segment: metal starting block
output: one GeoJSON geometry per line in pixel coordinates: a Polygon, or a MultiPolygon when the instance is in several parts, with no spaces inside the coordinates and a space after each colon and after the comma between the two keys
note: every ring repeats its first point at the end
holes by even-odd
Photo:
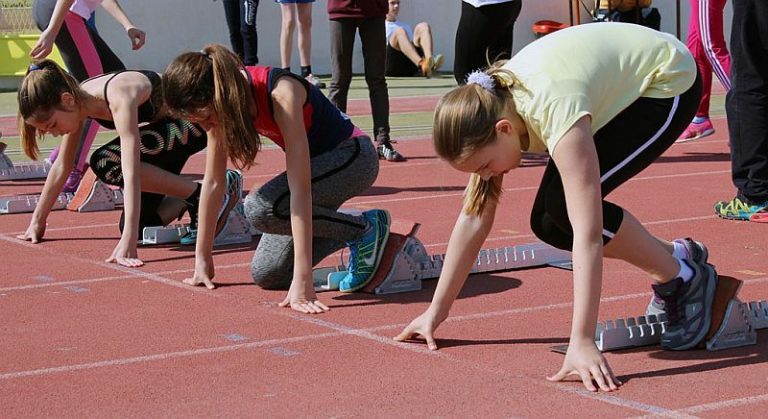
{"type": "MultiPolygon", "coordinates": [[[[90,212],[114,210],[118,206],[123,206],[123,194],[122,190],[116,189],[112,189],[100,181],[96,181],[86,197],[81,204],[73,207],[72,203],[76,195],[83,192],[78,190],[76,193],[60,193],[57,198],[51,210],[59,210],[68,209],[79,212],[90,212]]],[[[6,214],[29,213],[34,212],[36,206],[40,200],[40,195],[18,195],[12,196],[0,197],[0,214],[6,214]]]]}
{"type": "MultiPolygon", "coordinates": [[[[652,315],[623,319],[621,318],[598,323],[596,333],[596,346],[602,352],[660,344],[661,334],[665,332],[667,321],[666,315],[662,314],[658,316],[652,315]]],[[[763,318],[763,323],[757,324],[753,323],[754,314],[750,312],[750,307],[759,306],[760,302],[743,303],[737,299],[732,299],[728,304],[721,325],[716,330],[713,336],[705,341],[706,350],[713,351],[751,345],[755,344],[757,340],[756,329],[768,328],[768,318],[764,314],[760,314],[763,318]]],[[[566,344],[564,347],[552,348],[559,352],[568,348],[566,344]]]]}
{"type": "MultiPolygon", "coordinates": [[[[227,221],[223,229],[216,237],[214,241],[214,246],[248,243],[252,241],[254,235],[262,234],[252,226],[246,219],[242,202],[240,202],[229,214],[227,221]]],[[[153,227],[145,227],[143,231],[141,245],[175,244],[180,242],[181,237],[185,235],[189,232],[189,224],[178,224],[174,225],[153,227]]]]}
{"type": "MultiPolygon", "coordinates": [[[[712,309],[713,315],[712,324],[704,340],[700,345],[711,351],[754,345],[757,341],[756,330],[768,328],[768,301],[741,302],[736,296],[743,282],[727,276],[720,276],[712,309]]],[[[661,344],[661,335],[665,332],[668,320],[666,314],[662,313],[658,315],[649,315],[612,320],[597,323],[595,344],[601,352],[611,351],[644,346],[661,344]]],[[[554,346],[552,351],[566,353],[568,345],[554,346]]]]}
{"type": "Polygon", "coordinates": [[[19,180],[45,178],[50,170],[51,164],[45,161],[37,162],[32,161],[14,164],[6,154],[0,152],[0,180],[8,181],[9,180],[19,180]]]}
{"type": "MultiPolygon", "coordinates": [[[[377,294],[388,294],[415,291],[422,289],[422,280],[438,278],[443,267],[445,254],[429,255],[425,247],[415,235],[421,225],[417,223],[405,223],[406,229],[393,223],[388,242],[380,263],[380,269],[368,285],[361,291],[377,294]],[[381,269],[389,266],[389,271],[381,271],[381,269]]],[[[522,269],[548,265],[567,268],[570,257],[570,252],[557,249],[541,242],[528,244],[480,250],[470,274],[522,269]]],[[[344,273],[331,272],[326,278],[315,281],[315,290],[320,291],[338,289],[336,278],[345,273],[343,266],[338,270],[344,273]]]]}
{"type": "MultiPolygon", "coordinates": [[[[20,195],[16,196],[0,197],[0,214],[28,213],[33,212],[40,199],[40,195],[20,195]]],[[[73,195],[72,193],[60,193],[51,210],[60,210],[65,209],[70,200],[72,199],[73,195]]]]}

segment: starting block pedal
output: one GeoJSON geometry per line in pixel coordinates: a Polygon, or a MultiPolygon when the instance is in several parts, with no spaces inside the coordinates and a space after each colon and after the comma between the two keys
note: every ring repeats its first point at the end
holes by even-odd
{"type": "MultiPolygon", "coordinates": [[[[230,213],[223,229],[216,237],[214,241],[214,246],[248,243],[252,241],[254,235],[260,234],[247,220],[245,216],[242,202],[240,202],[230,213]]],[[[141,245],[148,245],[173,244],[179,243],[181,238],[189,232],[189,228],[188,224],[178,224],[166,226],[148,227],[143,228],[141,245]]]]}

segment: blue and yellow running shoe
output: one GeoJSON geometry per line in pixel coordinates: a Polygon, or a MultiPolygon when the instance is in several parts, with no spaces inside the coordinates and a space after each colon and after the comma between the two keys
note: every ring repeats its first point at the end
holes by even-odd
{"type": "Polygon", "coordinates": [[[339,291],[344,292],[354,292],[366,286],[373,277],[377,270],[389,236],[390,216],[386,210],[374,209],[363,213],[364,218],[368,221],[369,229],[361,238],[349,244],[351,254],[348,265],[348,274],[339,282],[339,291]]]}
{"type": "Polygon", "coordinates": [[[723,201],[717,202],[714,206],[715,213],[721,218],[733,220],[749,221],[752,216],[757,213],[764,213],[768,212],[768,201],[766,202],[756,204],[747,202],[746,199],[736,196],[730,201],[723,201]]]}
{"type": "MultiPolygon", "coordinates": [[[[218,214],[214,237],[216,237],[225,227],[230,213],[237,205],[241,200],[243,193],[243,184],[242,175],[238,170],[227,169],[226,176],[226,192],[220,209],[218,214]]],[[[193,245],[196,243],[198,226],[198,207],[189,207],[190,219],[189,232],[180,238],[180,245],[193,245]]]]}

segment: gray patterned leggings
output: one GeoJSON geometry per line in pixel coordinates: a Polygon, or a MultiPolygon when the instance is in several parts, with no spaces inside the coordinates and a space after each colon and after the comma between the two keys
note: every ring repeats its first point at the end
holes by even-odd
{"type": "MultiPolygon", "coordinates": [[[[379,165],[378,155],[370,138],[363,136],[343,141],[334,149],[311,158],[313,238],[313,266],[329,255],[346,246],[347,242],[360,238],[367,224],[362,217],[338,212],[338,208],[347,200],[364,192],[373,184],[378,175],[379,165]]],[[[287,289],[292,281],[294,251],[290,220],[290,194],[287,175],[284,171],[257,190],[251,192],[245,200],[245,211],[250,222],[263,233],[254,255],[251,267],[252,277],[256,284],[267,289],[287,289]]]]}

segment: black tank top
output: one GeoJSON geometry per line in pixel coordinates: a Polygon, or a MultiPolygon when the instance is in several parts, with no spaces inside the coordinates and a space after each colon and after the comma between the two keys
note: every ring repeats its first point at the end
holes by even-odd
{"type": "MultiPolygon", "coordinates": [[[[123,72],[130,71],[138,72],[146,76],[149,80],[152,87],[152,91],[148,100],[138,106],[138,122],[141,123],[154,121],[162,106],[161,76],[155,72],[143,70],[122,70],[110,74],[112,75],[105,83],[103,97],[109,109],[109,101],[107,97],[107,88],[110,81],[117,75],[123,72]]],[[[93,119],[105,128],[112,129],[116,128],[113,120],[93,119]]]]}

